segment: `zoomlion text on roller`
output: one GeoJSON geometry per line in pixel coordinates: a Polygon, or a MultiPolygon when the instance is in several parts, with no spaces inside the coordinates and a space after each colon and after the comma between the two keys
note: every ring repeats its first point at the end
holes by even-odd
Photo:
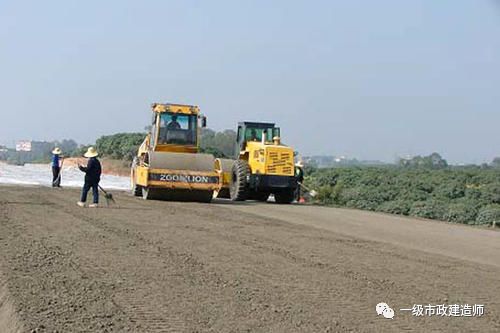
{"type": "Polygon", "coordinates": [[[160,104],[154,103],[152,107],[153,115],[151,125],[151,130],[140,147],[131,167],[131,183],[133,194],[148,199],[210,202],[213,196],[217,194],[221,187],[221,171],[217,166],[221,164],[216,162],[213,155],[199,153],[199,144],[201,128],[206,126],[206,117],[201,114],[197,106],[174,104],[160,104]]]}

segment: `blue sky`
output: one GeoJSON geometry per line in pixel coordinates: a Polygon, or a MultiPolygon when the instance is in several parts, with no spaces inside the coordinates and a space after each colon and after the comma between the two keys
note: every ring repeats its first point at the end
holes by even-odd
{"type": "Polygon", "coordinates": [[[453,162],[485,162],[500,154],[500,3],[491,0],[329,1],[12,1],[0,0],[0,142],[9,144],[18,139],[47,140],[73,138],[82,143],[92,142],[101,135],[125,131],[140,131],[149,122],[151,102],[174,102],[199,105],[208,118],[210,127],[219,130],[235,127],[239,120],[275,121],[281,126],[283,140],[304,154],[329,154],[392,161],[399,155],[439,153],[453,162]]]}

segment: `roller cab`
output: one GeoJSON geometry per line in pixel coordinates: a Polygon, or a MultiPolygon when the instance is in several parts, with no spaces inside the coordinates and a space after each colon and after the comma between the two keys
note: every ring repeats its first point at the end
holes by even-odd
{"type": "Polygon", "coordinates": [[[212,198],[214,193],[219,191],[221,186],[221,172],[216,169],[216,162],[213,155],[199,153],[200,129],[206,126],[206,119],[200,112],[197,106],[173,104],[152,104],[153,113],[151,130],[139,148],[131,168],[131,184],[134,195],[141,196],[145,199],[154,199],[209,202],[212,198]]]}

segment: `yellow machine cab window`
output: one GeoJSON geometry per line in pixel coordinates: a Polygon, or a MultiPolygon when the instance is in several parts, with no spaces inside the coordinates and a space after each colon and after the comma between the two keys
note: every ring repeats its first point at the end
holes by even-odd
{"type": "Polygon", "coordinates": [[[197,145],[197,115],[182,114],[165,112],[161,114],[159,128],[158,144],[197,145]]]}
{"type": "Polygon", "coordinates": [[[279,128],[275,127],[263,128],[259,128],[247,127],[245,130],[244,137],[245,135],[244,140],[247,141],[261,141],[264,134],[265,136],[265,141],[269,142],[273,140],[273,137],[280,136],[280,132],[279,128]]]}

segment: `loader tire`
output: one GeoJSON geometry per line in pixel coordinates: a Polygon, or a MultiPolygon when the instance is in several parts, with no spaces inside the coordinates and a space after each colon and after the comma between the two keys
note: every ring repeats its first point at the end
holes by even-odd
{"type": "Polygon", "coordinates": [[[274,193],[274,195],[276,203],[281,204],[288,204],[292,203],[295,198],[295,193],[294,191],[290,189],[290,190],[281,191],[276,193],[274,193]]]}
{"type": "Polygon", "coordinates": [[[247,162],[243,160],[237,160],[232,167],[231,176],[230,193],[230,197],[232,201],[245,201],[248,197],[248,189],[247,178],[250,173],[250,169],[247,162]]]}

